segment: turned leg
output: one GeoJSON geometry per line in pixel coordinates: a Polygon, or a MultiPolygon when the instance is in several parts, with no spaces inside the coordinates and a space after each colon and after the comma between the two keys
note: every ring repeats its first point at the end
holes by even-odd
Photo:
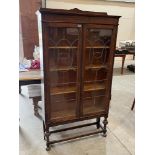
{"type": "Polygon", "coordinates": [[[35,97],[33,97],[33,101],[34,109],[34,115],[37,116],[39,115],[38,110],[38,99],[35,97]]]}
{"type": "Polygon", "coordinates": [[[50,149],[49,139],[50,133],[49,132],[49,128],[44,130],[47,130],[45,131],[46,143],[46,151],[49,151],[50,149]]]}
{"type": "Polygon", "coordinates": [[[100,117],[96,119],[96,124],[98,130],[100,127],[100,117]]]}
{"type": "Polygon", "coordinates": [[[107,129],[108,128],[106,128],[108,123],[107,119],[107,115],[104,119],[103,124],[104,124],[103,131],[103,136],[106,137],[107,135],[106,136],[107,129]]]}
{"type": "Polygon", "coordinates": [[[45,125],[43,120],[43,127],[44,137],[44,141],[45,139],[45,125]]]}
{"type": "Polygon", "coordinates": [[[34,114],[35,116],[39,116],[38,107],[38,103],[41,99],[40,95],[39,97],[34,97],[32,98],[34,107],[34,114]]]}

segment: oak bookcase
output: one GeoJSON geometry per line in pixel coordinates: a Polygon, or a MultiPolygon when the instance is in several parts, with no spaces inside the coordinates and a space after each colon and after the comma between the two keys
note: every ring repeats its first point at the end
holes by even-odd
{"type": "Polygon", "coordinates": [[[50,149],[51,144],[85,136],[88,136],[92,134],[101,133],[106,137],[106,128],[109,109],[109,104],[111,97],[112,74],[113,70],[114,53],[116,42],[118,23],[120,16],[110,16],[105,13],[82,11],[78,9],[65,10],[41,8],[38,12],[38,16],[39,36],[41,59],[43,79],[42,80],[42,98],[44,110],[43,119],[44,138],[47,146],[46,150],[50,149]],[[68,130],[89,126],[92,125],[97,125],[97,131],[81,135],[58,140],[50,140],[49,138],[51,134],[68,130]],[[50,127],[86,120],[96,118],[95,122],[52,131],[50,127]],[[102,123],[100,119],[102,117],[105,119],[102,123]]]}

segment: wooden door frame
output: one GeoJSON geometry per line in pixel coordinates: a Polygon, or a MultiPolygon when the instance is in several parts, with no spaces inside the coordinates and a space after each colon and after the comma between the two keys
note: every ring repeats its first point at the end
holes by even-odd
{"type": "MultiPolygon", "coordinates": [[[[50,105],[50,87],[48,83],[50,81],[49,74],[49,53],[48,45],[49,39],[48,29],[49,27],[56,28],[77,28],[79,33],[78,37],[79,41],[78,47],[79,46],[77,53],[77,92],[77,96],[75,116],[76,118],[71,119],[67,119],[68,121],[72,121],[80,118],[80,91],[81,69],[80,71],[81,63],[81,58],[82,52],[81,54],[82,48],[82,27],[79,27],[79,24],[75,23],[70,23],[62,22],[61,24],[59,23],[55,23],[49,22],[51,23],[42,22],[42,26],[43,34],[46,34],[44,35],[43,36],[43,42],[44,40],[43,46],[44,68],[44,77],[46,77],[46,79],[44,81],[44,94],[48,95],[45,97],[46,101],[45,114],[46,114],[45,118],[45,122],[48,124],[50,121],[51,123],[50,113],[47,112],[51,112],[47,109],[51,109],[50,105]]],[[[53,120],[53,124],[58,123],[60,123],[62,120],[62,118],[61,118],[57,120],[53,120]]]]}
{"type": "MultiPolygon", "coordinates": [[[[81,75],[82,73],[81,78],[82,76],[81,81],[82,79],[81,84],[81,91],[80,89],[81,94],[80,109],[80,116],[84,118],[85,117],[94,116],[98,116],[104,114],[102,113],[107,113],[107,108],[105,111],[94,114],[93,113],[87,114],[84,115],[83,112],[83,99],[82,101],[83,97],[82,94],[84,87],[84,74],[85,68],[84,70],[85,59],[85,55],[86,39],[86,33],[87,35],[86,29],[88,28],[107,29],[112,30],[111,40],[114,42],[112,44],[111,42],[110,51],[109,57],[112,58],[113,52],[115,50],[113,50],[115,46],[114,43],[116,40],[112,39],[118,34],[114,31],[117,31],[115,30],[115,26],[113,25],[91,24],[83,24],[83,40],[82,44],[83,42],[82,50],[83,56],[82,54],[81,69],[81,75]]],[[[109,99],[109,93],[111,93],[111,87],[110,89],[109,85],[111,86],[112,81],[112,77],[110,81],[107,81],[107,88],[109,88],[109,91],[104,92],[107,94],[108,94],[108,97],[106,97],[105,102],[107,106],[109,103],[108,99],[109,99]]],[[[112,70],[113,66],[113,60],[114,62],[113,58],[112,60],[109,60],[109,62],[111,61],[111,64],[109,64],[109,71],[107,77],[108,75],[108,80],[109,78],[112,74],[113,68],[112,70]]]]}

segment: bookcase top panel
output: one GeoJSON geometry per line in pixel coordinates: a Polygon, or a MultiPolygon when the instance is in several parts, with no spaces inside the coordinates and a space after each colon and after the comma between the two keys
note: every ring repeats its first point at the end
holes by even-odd
{"type": "Polygon", "coordinates": [[[60,9],[56,9],[44,8],[40,8],[39,12],[40,11],[42,14],[58,14],[63,15],[61,14],[65,15],[63,14],[69,15],[73,15],[88,16],[93,16],[106,17],[119,18],[122,16],[117,16],[109,15],[105,12],[97,12],[87,11],[83,11],[77,8],[72,9],[68,10],[60,9]]]}

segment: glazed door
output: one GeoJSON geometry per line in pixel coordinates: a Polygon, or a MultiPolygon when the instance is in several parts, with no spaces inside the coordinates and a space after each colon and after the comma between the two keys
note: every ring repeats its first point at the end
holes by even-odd
{"type": "Polygon", "coordinates": [[[106,101],[106,96],[108,92],[108,76],[110,76],[110,67],[109,60],[111,52],[111,48],[112,40],[113,30],[111,26],[97,25],[89,24],[84,26],[84,38],[83,47],[84,53],[83,57],[82,74],[82,91],[81,95],[82,105],[81,109],[82,113],[82,116],[103,114],[105,111],[106,105],[105,107],[106,101]]]}
{"type": "Polygon", "coordinates": [[[47,69],[48,67],[47,75],[48,79],[48,83],[47,84],[50,92],[49,101],[49,107],[47,108],[50,119],[54,122],[58,122],[70,120],[77,118],[79,114],[79,105],[78,107],[79,99],[79,86],[80,88],[79,79],[79,71],[80,65],[79,63],[81,43],[81,28],[80,26],[76,24],[61,23],[55,24],[48,24],[48,28],[46,28],[47,39],[48,45],[48,62],[47,69]]]}

